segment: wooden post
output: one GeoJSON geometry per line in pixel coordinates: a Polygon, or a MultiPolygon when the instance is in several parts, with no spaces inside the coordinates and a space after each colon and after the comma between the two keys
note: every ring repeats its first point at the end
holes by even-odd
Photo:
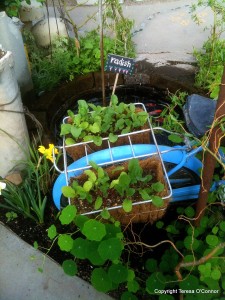
{"type": "Polygon", "coordinates": [[[217,102],[216,110],[213,123],[217,124],[212,128],[211,133],[209,140],[209,151],[205,151],[203,154],[203,163],[202,178],[199,196],[196,207],[196,217],[195,226],[199,226],[202,217],[203,217],[207,203],[207,200],[211,185],[213,177],[216,161],[215,157],[210,153],[217,154],[221,139],[224,134],[221,129],[219,124],[217,126],[218,121],[222,119],[225,115],[225,66],[224,70],[221,83],[219,95],[217,102]]]}

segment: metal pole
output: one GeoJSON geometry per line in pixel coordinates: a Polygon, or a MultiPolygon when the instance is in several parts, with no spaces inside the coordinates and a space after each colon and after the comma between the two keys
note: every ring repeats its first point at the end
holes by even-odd
{"type": "MultiPolygon", "coordinates": [[[[219,125],[215,125],[212,129],[210,138],[209,139],[209,148],[210,152],[206,150],[203,154],[203,165],[202,178],[199,196],[196,207],[196,217],[195,226],[199,226],[202,217],[203,217],[207,203],[208,194],[210,190],[212,180],[214,172],[216,161],[215,157],[210,153],[217,154],[221,139],[224,134],[221,129],[219,125]]],[[[213,123],[217,124],[217,122],[223,118],[225,114],[225,66],[222,77],[219,95],[217,102],[216,110],[213,123]]]]}

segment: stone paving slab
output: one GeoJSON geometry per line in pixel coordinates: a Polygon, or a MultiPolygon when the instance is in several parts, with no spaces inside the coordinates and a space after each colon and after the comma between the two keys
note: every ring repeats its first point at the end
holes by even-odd
{"type": "Polygon", "coordinates": [[[22,240],[10,230],[0,223],[0,300],[82,300],[110,300],[112,298],[95,290],[92,286],[77,276],[71,277],[65,274],[60,266],[48,257],[46,257],[43,269],[43,273],[38,272],[38,268],[42,267],[43,255],[39,250],[36,250],[22,240]]]}

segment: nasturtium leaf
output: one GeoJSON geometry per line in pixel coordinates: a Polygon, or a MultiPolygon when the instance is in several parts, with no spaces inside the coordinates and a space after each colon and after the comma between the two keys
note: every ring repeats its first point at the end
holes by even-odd
{"type": "Polygon", "coordinates": [[[92,181],[88,181],[90,180],[86,181],[83,185],[83,190],[84,188],[85,192],[89,192],[92,188],[93,185],[92,181]]]}
{"type": "Polygon", "coordinates": [[[201,274],[201,276],[206,277],[210,277],[211,271],[211,263],[206,263],[198,266],[198,269],[201,274]]]}
{"type": "Polygon", "coordinates": [[[76,196],[76,194],[74,190],[71,186],[63,186],[61,190],[62,190],[62,192],[65,197],[72,198],[76,196]]]}
{"type": "Polygon", "coordinates": [[[221,221],[223,222],[220,222],[219,226],[222,231],[225,232],[225,221],[221,221]]]}
{"type": "Polygon", "coordinates": [[[120,264],[113,264],[109,267],[108,274],[111,281],[117,284],[119,284],[127,281],[128,270],[127,267],[126,267],[119,263],[120,264]]]}
{"type": "Polygon", "coordinates": [[[60,221],[62,225],[67,225],[71,223],[74,219],[76,215],[77,211],[77,208],[73,205],[69,205],[67,206],[63,209],[59,218],[60,221]]]}
{"type": "Polygon", "coordinates": [[[164,203],[163,199],[161,197],[154,195],[151,196],[152,202],[156,207],[162,207],[164,203]]]}
{"type": "Polygon", "coordinates": [[[173,234],[179,234],[179,230],[176,228],[177,227],[172,224],[170,224],[166,227],[166,231],[173,234]]]}
{"type": "Polygon", "coordinates": [[[130,280],[127,284],[128,291],[135,293],[139,290],[140,287],[139,286],[138,282],[135,280],[131,281],[130,280]]]}
{"type": "Polygon", "coordinates": [[[96,290],[100,291],[105,293],[111,290],[112,288],[112,282],[109,276],[103,268],[98,268],[94,269],[91,275],[91,283],[96,290]]]}
{"type": "Polygon", "coordinates": [[[120,258],[122,252],[123,246],[121,240],[115,237],[105,240],[101,241],[100,245],[99,243],[98,251],[101,257],[106,260],[107,259],[114,261],[115,260],[120,258]]]}
{"type": "Polygon", "coordinates": [[[168,139],[174,143],[182,143],[183,141],[183,137],[182,139],[179,135],[175,134],[170,134],[168,137],[168,139]]]}
{"type": "Polygon", "coordinates": [[[146,289],[149,294],[157,294],[156,291],[157,290],[164,290],[166,285],[165,284],[166,280],[162,273],[156,272],[152,274],[151,274],[148,278],[146,282],[146,289]]]}
{"type": "Polygon", "coordinates": [[[195,216],[195,209],[194,211],[193,207],[189,206],[186,208],[185,208],[184,212],[187,217],[192,218],[195,216]]]}
{"type": "Polygon", "coordinates": [[[130,280],[130,282],[134,280],[135,278],[135,273],[132,269],[128,269],[127,281],[129,282],[130,280]]]}
{"type": "Polygon", "coordinates": [[[87,247],[88,249],[89,241],[85,239],[78,237],[80,238],[78,238],[73,241],[73,246],[70,252],[73,256],[80,259],[84,259],[87,258],[86,253],[86,252],[87,247]]]}
{"type": "Polygon", "coordinates": [[[219,280],[221,277],[221,271],[218,269],[214,269],[213,271],[212,269],[211,275],[212,279],[217,280],[219,280]]]}
{"type": "Polygon", "coordinates": [[[216,235],[218,233],[219,227],[218,226],[214,226],[212,229],[212,233],[216,235]]]}
{"type": "Polygon", "coordinates": [[[157,271],[157,263],[156,259],[150,258],[149,260],[148,258],[145,264],[146,269],[150,272],[152,273],[157,271]]]}
{"type": "Polygon", "coordinates": [[[199,281],[197,277],[193,275],[188,275],[186,278],[179,283],[179,287],[184,290],[196,290],[199,286],[199,281]]]}
{"type": "Polygon", "coordinates": [[[192,250],[196,250],[199,246],[200,244],[198,240],[194,238],[191,237],[193,236],[186,236],[186,238],[184,240],[184,245],[187,249],[192,250]]]}
{"type": "Polygon", "coordinates": [[[48,229],[47,233],[48,231],[48,237],[51,239],[53,239],[57,234],[56,226],[55,225],[51,225],[48,229]]]}
{"type": "Polygon", "coordinates": [[[109,141],[112,143],[114,143],[118,140],[118,136],[113,134],[114,133],[110,133],[109,136],[109,141]]]}
{"type": "Polygon", "coordinates": [[[100,222],[96,220],[92,220],[92,219],[84,223],[82,230],[81,230],[84,235],[90,240],[97,241],[101,241],[104,236],[106,235],[106,232],[105,225],[100,222]]]}
{"type": "Polygon", "coordinates": [[[116,224],[105,224],[106,232],[106,237],[105,235],[104,239],[108,239],[114,237],[118,237],[119,239],[118,235],[119,235],[122,234],[122,235],[120,238],[121,240],[123,237],[123,236],[122,231],[121,233],[121,228],[117,226],[114,225],[116,224]]]}
{"type": "Polygon", "coordinates": [[[99,243],[100,242],[92,241],[88,241],[87,247],[85,251],[86,251],[86,255],[87,259],[91,262],[92,265],[96,266],[100,266],[104,264],[106,260],[101,257],[98,251],[99,243]]]}
{"type": "Polygon", "coordinates": [[[122,294],[120,299],[123,300],[138,300],[138,299],[135,295],[128,291],[124,291],[126,292],[122,292],[124,293],[122,294]]]}
{"type": "Polygon", "coordinates": [[[75,225],[81,229],[82,229],[85,223],[86,222],[90,219],[86,216],[84,215],[76,215],[75,219],[74,220],[75,225]]]}
{"type": "Polygon", "coordinates": [[[71,131],[72,136],[76,139],[79,138],[80,135],[82,131],[82,128],[77,128],[79,127],[72,126],[71,131]]]}
{"type": "Polygon", "coordinates": [[[159,229],[163,228],[164,224],[164,222],[162,221],[157,221],[156,223],[156,227],[159,229]]]}
{"type": "Polygon", "coordinates": [[[106,220],[108,220],[110,217],[111,216],[109,211],[107,209],[103,209],[100,214],[101,214],[101,217],[106,220]]]}
{"type": "Polygon", "coordinates": [[[63,262],[62,266],[65,273],[70,276],[75,276],[77,272],[77,265],[74,261],[70,259],[71,260],[67,260],[63,261],[63,262]]]}
{"type": "Polygon", "coordinates": [[[65,143],[67,146],[75,144],[75,140],[72,138],[66,138],[65,141],[65,143]]]}
{"type": "Polygon", "coordinates": [[[219,241],[218,237],[215,235],[208,235],[207,234],[206,239],[207,244],[214,247],[218,245],[219,241]]]}
{"type": "Polygon", "coordinates": [[[122,206],[125,212],[131,212],[132,210],[132,201],[128,199],[125,199],[122,204],[122,206]]]}
{"type": "Polygon", "coordinates": [[[71,251],[71,250],[73,246],[73,240],[71,236],[66,234],[61,234],[58,239],[58,244],[61,250],[64,251],[68,252],[71,251]]]}
{"type": "Polygon", "coordinates": [[[103,202],[102,197],[98,196],[96,200],[95,199],[94,209],[97,210],[101,208],[99,207],[101,207],[103,202]]]}
{"type": "Polygon", "coordinates": [[[161,183],[161,182],[158,182],[154,183],[151,185],[152,189],[156,192],[162,192],[164,188],[164,184],[161,183]]]}

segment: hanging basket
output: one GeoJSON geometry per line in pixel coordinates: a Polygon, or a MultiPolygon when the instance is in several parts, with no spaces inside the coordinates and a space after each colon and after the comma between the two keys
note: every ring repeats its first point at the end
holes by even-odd
{"type": "MultiPolygon", "coordinates": [[[[103,138],[101,146],[97,146],[94,142],[82,142],[74,144],[70,146],[65,147],[66,151],[74,161],[78,160],[80,158],[90,154],[97,151],[110,148],[109,147],[109,145],[113,147],[125,145],[136,144],[150,144],[150,127],[148,121],[142,126],[142,127],[133,132],[131,132],[126,134],[122,134],[116,133],[114,134],[118,134],[118,138],[116,142],[111,143],[109,140],[108,135],[104,136],[103,138]]],[[[143,112],[143,109],[136,107],[135,111],[136,113],[141,112],[143,112]]],[[[71,118],[67,118],[69,124],[71,122],[71,118]]]]}
{"type": "MultiPolygon", "coordinates": [[[[103,202],[105,206],[101,209],[105,208],[109,210],[111,216],[115,219],[119,221],[123,224],[136,223],[145,223],[149,222],[152,223],[163,217],[167,208],[169,203],[168,194],[168,190],[163,171],[162,167],[161,162],[157,157],[152,157],[140,160],[139,163],[140,166],[143,170],[143,175],[152,175],[152,180],[149,182],[147,187],[154,183],[158,182],[162,183],[164,187],[162,191],[154,194],[162,198],[164,198],[162,207],[157,207],[152,203],[151,199],[147,200],[140,200],[140,195],[137,193],[134,194],[131,199],[133,203],[132,207],[132,211],[128,213],[122,208],[122,204],[123,200],[120,196],[113,193],[109,193],[109,197],[106,197],[103,202]]],[[[102,210],[95,211],[93,208],[93,204],[88,203],[86,200],[80,200],[75,198],[71,199],[71,203],[76,205],[77,209],[80,214],[88,215],[92,217],[96,217],[96,213],[98,213],[102,210]]],[[[118,165],[113,165],[105,168],[104,170],[108,175],[111,181],[117,179],[122,171],[127,172],[129,162],[125,162],[119,165],[123,167],[123,169],[118,171],[118,165]]],[[[87,179],[87,175],[83,173],[77,177],[71,178],[70,184],[72,184],[74,180],[82,186],[87,179]]],[[[97,198],[98,194],[93,194],[93,200],[97,198]]]]}

